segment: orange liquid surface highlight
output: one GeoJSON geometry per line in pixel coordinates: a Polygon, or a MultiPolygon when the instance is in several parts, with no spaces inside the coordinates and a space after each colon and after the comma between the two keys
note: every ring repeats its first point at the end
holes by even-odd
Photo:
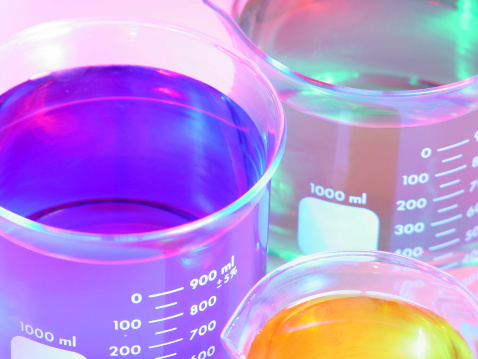
{"type": "Polygon", "coordinates": [[[339,296],[314,299],[285,309],[269,320],[253,341],[246,359],[309,359],[372,358],[415,359],[473,359],[472,353],[460,334],[443,319],[430,311],[402,301],[366,296],[339,296]]]}

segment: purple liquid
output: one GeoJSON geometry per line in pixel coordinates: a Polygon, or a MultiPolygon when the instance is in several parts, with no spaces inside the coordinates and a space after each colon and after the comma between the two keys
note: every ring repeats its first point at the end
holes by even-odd
{"type": "Polygon", "coordinates": [[[105,66],[65,70],[23,83],[0,97],[0,122],[3,128],[0,145],[0,199],[0,205],[13,212],[45,224],[72,230],[100,233],[130,233],[151,231],[180,225],[215,212],[242,196],[257,180],[264,170],[264,151],[261,137],[249,116],[229,98],[206,84],[172,72],[154,69],[128,66],[105,66]]]}
{"type": "MultiPolygon", "coordinates": [[[[48,225],[79,231],[99,233],[131,233],[149,231],[180,225],[215,212],[237,199],[256,183],[265,168],[264,142],[252,120],[232,100],[205,84],[181,75],[157,69],[125,66],[106,66],[67,70],[25,82],[0,96],[0,206],[20,215],[48,225]]],[[[165,358],[227,358],[219,337],[220,332],[243,296],[266,273],[266,233],[269,202],[266,195],[257,204],[249,203],[241,213],[241,222],[215,228],[197,238],[199,245],[185,252],[163,247],[161,242],[153,240],[137,242],[132,234],[130,242],[85,241],[81,248],[87,247],[93,259],[96,252],[119,247],[128,254],[128,261],[82,261],[75,257],[76,242],[64,234],[69,251],[45,253],[30,249],[46,235],[34,227],[20,230],[2,219],[0,229],[0,358],[28,359],[32,358],[93,359],[127,355],[138,359],[165,358]],[[145,252],[154,254],[147,260],[129,260],[145,252]]]]}

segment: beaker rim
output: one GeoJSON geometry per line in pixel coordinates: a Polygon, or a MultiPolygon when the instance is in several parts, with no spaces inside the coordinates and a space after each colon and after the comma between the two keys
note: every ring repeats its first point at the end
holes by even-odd
{"type": "Polygon", "coordinates": [[[464,79],[440,85],[422,89],[402,90],[374,90],[357,88],[333,84],[315,79],[293,69],[285,65],[276,59],[270,56],[259,48],[243,31],[233,18],[238,14],[228,14],[210,0],[203,0],[204,3],[210,7],[224,19],[228,25],[250,51],[262,61],[292,80],[298,82],[303,85],[327,92],[332,92],[341,95],[346,95],[364,98],[381,98],[386,97],[391,100],[395,99],[412,99],[416,97],[429,96],[436,96],[459,90],[467,87],[478,82],[478,74],[464,79]]]}
{"type": "Polygon", "coordinates": [[[70,241],[82,241],[90,243],[99,242],[117,245],[148,241],[159,242],[164,239],[171,240],[182,238],[187,235],[191,237],[195,232],[214,222],[218,222],[223,218],[234,214],[251,202],[255,202],[260,195],[267,186],[278,166],[284,150],[286,133],[285,115],[279,98],[273,86],[254,63],[236,51],[221,44],[212,37],[196,29],[179,24],[163,21],[153,21],[141,18],[118,16],[92,16],[52,21],[24,29],[0,43],[0,52],[16,44],[40,33],[49,34],[53,37],[60,33],[58,29],[71,29],[98,26],[114,25],[121,26],[134,26],[140,28],[156,29],[175,32],[213,47],[241,64],[257,79],[257,84],[267,96],[275,112],[274,117],[276,121],[273,127],[275,136],[273,144],[266,145],[264,170],[262,174],[249,190],[235,200],[224,207],[213,213],[190,222],[173,227],[145,232],[121,234],[109,234],[84,232],[56,227],[36,222],[0,206],[0,219],[17,226],[23,230],[40,233],[70,241]],[[269,146],[273,151],[268,151],[269,146]]]}
{"type": "MultiPolygon", "coordinates": [[[[419,272],[435,278],[441,282],[445,283],[460,295],[474,311],[474,316],[478,319],[478,302],[474,295],[462,284],[451,275],[438,268],[414,258],[395,253],[378,250],[362,249],[348,249],[346,250],[336,250],[324,251],[306,255],[292,260],[272,270],[263,277],[250,289],[229,319],[221,333],[221,340],[226,348],[230,351],[236,353],[238,359],[242,352],[241,350],[251,344],[251,335],[238,342],[238,336],[245,332],[241,325],[251,314],[250,308],[266,298],[269,288],[273,287],[276,294],[279,287],[283,291],[287,291],[287,287],[279,286],[297,282],[303,277],[312,277],[315,273],[327,275],[326,268],[320,269],[320,264],[341,263],[347,263],[360,261],[367,262],[381,262],[391,266],[396,266],[419,272]],[[317,268],[313,267],[317,262],[317,268]],[[287,276],[288,272],[292,275],[287,276]]],[[[288,305],[299,303],[303,300],[318,297],[309,295],[300,300],[289,300],[288,305]]],[[[355,290],[345,290],[342,294],[355,292],[355,290]]],[[[363,293],[377,293],[367,291],[363,293]]],[[[270,310],[275,313],[276,308],[270,310]]]]}
{"type": "Polygon", "coordinates": [[[284,273],[298,267],[310,265],[311,263],[331,260],[352,259],[375,260],[406,266],[437,277],[455,287],[457,287],[472,299],[473,305],[478,314],[478,301],[467,288],[466,288],[454,277],[450,274],[439,268],[415,258],[396,253],[379,250],[363,249],[346,249],[342,250],[331,250],[323,251],[302,256],[289,261],[272,270],[263,277],[250,291],[247,297],[259,288],[262,284],[267,283],[284,273]]]}
{"type": "MultiPolygon", "coordinates": [[[[361,249],[349,249],[347,250],[330,250],[307,255],[297,258],[286,263],[268,273],[260,282],[267,282],[287,271],[298,267],[305,266],[314,262],[357,258],[382,261],[383,262],[405,266],[428,274],[448,283],[464,295],[470,302],[478,314],[478,301],[472,293],[454,277],[450,274],[439,268],[415,258],[396,253],[379,250],[361,249]]],[[[251,291],[252,293],[258,284],[251,291]]]]}

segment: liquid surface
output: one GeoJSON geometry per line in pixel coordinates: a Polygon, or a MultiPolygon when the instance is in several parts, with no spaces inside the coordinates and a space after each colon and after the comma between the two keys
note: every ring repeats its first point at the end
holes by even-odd
{"type": "Polygon", "coordinates": [[[161,358],[203,358],[224,359],[228,356],[221,347],[219,332],[239,301],[264,273],[266,253],[258,219],[269,203],[247,204],[247,212],[232,226],[212,224],[195,236],[185,236],[178,241],[138,241],[135,234],[124,236],[129,242],[119,244],[107,242],[118,238],[110,234],[143,232],[180,225],[217,211],[237,199],[256,183],[264,168],[264,141],[251,118],[228,97],[205,84],[166,70],[125,66],[102,66],[66,70],[28,81],[0,96],[0,206],[32,220],[28,223],[35,231],[19,230],[2,218],[3,234],[0,238],[0,358],[83,359],[122,357],[142,359],[161,358]],[[45,234],[35,221],[57,227],[109,235],[94,235],[95,241],[70,240],[69,234],[53,229],[45,234]]]}
{"type": "MultiPolygon", "coordinates": [[[[416,100],[439,110],[416,120],[415,127],[401,127],[409,118],[388,103],[357,107],[346,99],[334,101],[317,91],[309,96],[301,94],[296,101],[288,89],[283,89],[282,97],[288,123],[287,148],[272,182],[269,251],[275,258],[272,268],[303,255],[324,251],[356,248],[389,251],[412,256],[445,270],[466,266],[477,266],[478,236],[473,236],[472,231],[477,225],[473,210],[477,202],[470,185],[475,179],[473,162],[478,145],[475,135],[478,112],[474,111],[462,116],[460,111],[472,108],[464,106],[458,111],[445,111],[443,101],[431,102],[432,98],[416,100]],[[410,183],[410,178],[420,177],[422,182],[410,183]],[[421,126],[422,119],[429,125],[421,126]]],[[[258,0],[248,1],[236,20],[248,37],[264,52],[287,67],[312,78],[333,84],[363,89],[394,91],[406,91],[437,86],[468,78],[478,73],[478,3],[474,1],[369,0],[365,1],[337,0],[258,0]]],[[[477,274],[471,273],[465,282],[475,281],[474,293],[478,292],[477,274]]],[[[468,102],[461,99],[453,104],[468,102]]]]}
{"type": "Polygon", "coordinates": [[[246,359],[334,359],[343,358],[384,359],[473,359],[473,355],[459,333],[442,318],[425,309],[400,301],[363,296],[346,296],[313,300],[285,309],[274,316],[264,327],[255,338],[246,359]]]}
{"type": "Polygon", "coordinates": [[[264,147],[261,136],[250,117],[230,98],[204,83],[167,70],[129,66],[99,66],[64,70],[28,81],[0,96],[0,205],[17,214],[48,225],[73,230],[97,233],[132,233],[152,231],[177,226],[214,213],[236,200],[254,185],[264,170],[264,147]]]}
{"type": "Polygon", "coordinates": [[[474,76],[478,71],[477,52],[478,34],[475,30],[478,25],[478,6],[476,2],[443,0],[435,1],[392,1],[370,0],[360,2],[348,0],[259,0],[248,2],[238,19],[238,23],[250,39],[265,53],[295,71],[324,82],[357,88],[390,91],[432,87],[442,83],[450,83],[474,76]]]}

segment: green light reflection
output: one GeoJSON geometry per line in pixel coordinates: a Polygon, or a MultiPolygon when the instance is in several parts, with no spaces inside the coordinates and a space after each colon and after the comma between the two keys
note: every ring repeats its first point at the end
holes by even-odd
{"type": "Polygon", "coordinates": [[[357,72],[353,72],[347,71],[349,72],[328,72],[317,74],[312,77],[316,79],[316,80],[332,84],[341,84],[349,80],[354,79],[359,77],[361,75],[357,72]]]}
{"type": "Polygon", "coordinates": [[[458,11],[460,12],[459,25],[459,29],[457,30],[456,47],[456,74],[459,81],[476,75],[476,70],[474,64],[474,62],[470,60],[473,59],[474,55],[473,51],[476,44],[476,36],[478,32],[478,23],[477,19],[478,9],[478,2],[475,0],[458,0],[457,5],[458,11]]]}

